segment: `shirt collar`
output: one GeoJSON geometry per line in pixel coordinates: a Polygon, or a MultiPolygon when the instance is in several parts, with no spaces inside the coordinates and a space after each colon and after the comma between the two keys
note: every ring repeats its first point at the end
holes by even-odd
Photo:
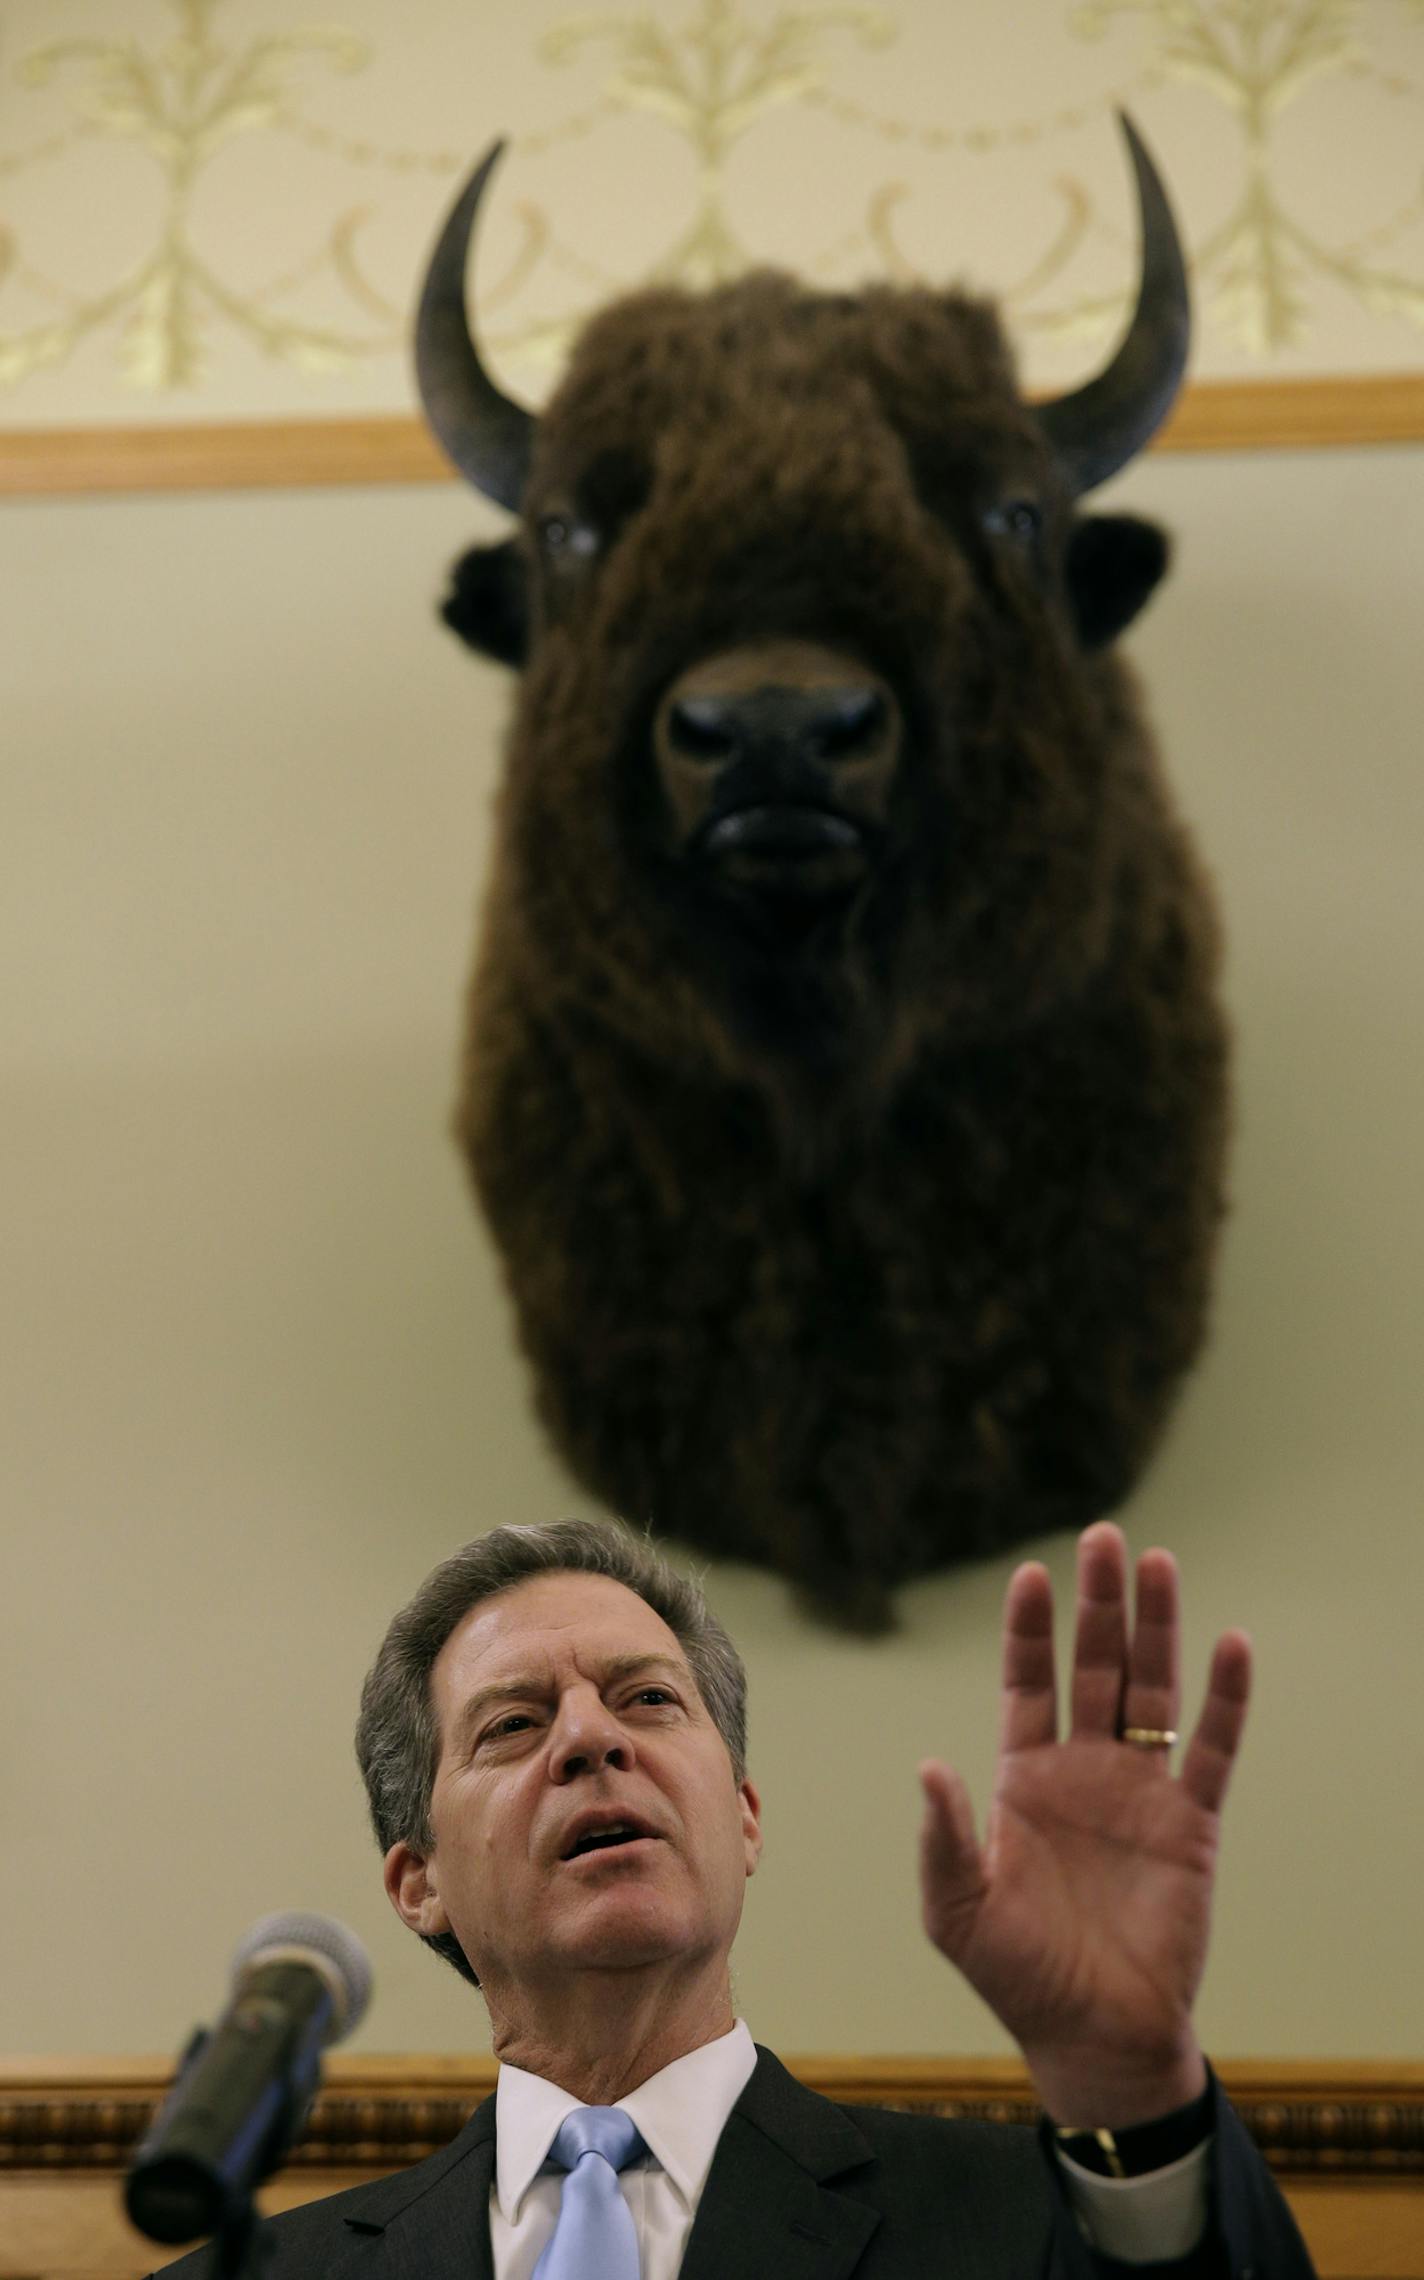
{"type": "MultiPolygon", "coordinates": [[[[738,2021],[730,2032],[672,2062],[617,2103],[634,2120],[650,2151],[689,2210],[696,2207],[729,2113],[757,2064],[755,2047],[745,2022],[738,2021]]],[[[501,2065],[496,2092],[496,2194],[502,2216],[512,2225],[565,2117],[581,2102],[552,2082],[513,2065],[501,2065]]]]}

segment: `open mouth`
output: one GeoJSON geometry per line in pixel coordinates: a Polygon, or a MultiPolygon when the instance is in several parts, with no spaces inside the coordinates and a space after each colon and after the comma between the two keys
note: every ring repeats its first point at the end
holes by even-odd
{"type": "Polygon", "coordinates": [[[653,1840],[648,1831],[632,1823],[610,1823],[605,1827],[590,1829],[581,1834],[561,1856],[564,1861],[575,1860],[594,1852],[605,1852],[623,1849],[653,1840]]]}

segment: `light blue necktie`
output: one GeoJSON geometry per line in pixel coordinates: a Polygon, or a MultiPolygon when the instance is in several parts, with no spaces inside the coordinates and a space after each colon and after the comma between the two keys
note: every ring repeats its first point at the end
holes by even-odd
{"type": "Polygon", "coordinates": [[[630,2115],[614,2107],[579,2107],[568,2115],[551,2145],[549,2162],[566,2171],[556,2226],[535,2267],[533,2280],[641,2280],[636,2228],[616,2176],[647,2148],[630,2115]]]}

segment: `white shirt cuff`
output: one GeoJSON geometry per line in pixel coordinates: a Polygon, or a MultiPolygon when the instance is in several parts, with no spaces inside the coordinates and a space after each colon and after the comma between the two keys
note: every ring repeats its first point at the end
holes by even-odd
{"type": "Polygon", "coordinates": [[[1208,2219],[1209,2165],[1213,2141],[1210,2137],[1174,2162],[1134,2179],[1104,2178],[1083,2168],[1059,2149],[1058,2153],[1066,2188],[1080,2228],[1090,2246],[1128,2265],[1164,2262],[1186,2256],[1201,2241],[1208,2219]]]}

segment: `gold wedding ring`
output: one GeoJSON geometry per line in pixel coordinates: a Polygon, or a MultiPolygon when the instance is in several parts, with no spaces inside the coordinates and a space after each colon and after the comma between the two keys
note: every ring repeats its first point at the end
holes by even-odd
{"type": "Polygon", "coordinates": [[[1121,1737],[1123,1741],[1136,1747],[1149,1750],[1170,1749],[1179,1741],[1178,1732],[1174,1729],[1157,1729],[1148,1727],[1128,1726],[1122,1730],[1121,1737]]]}

